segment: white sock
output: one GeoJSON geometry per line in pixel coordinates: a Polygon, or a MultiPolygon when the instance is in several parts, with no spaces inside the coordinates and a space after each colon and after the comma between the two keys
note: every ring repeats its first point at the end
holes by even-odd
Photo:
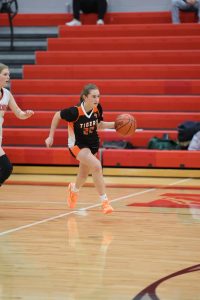
{"type": "Polygon", "coordinates": [[[100,196],[100,200],[103,201],[107,201],[108,199],[107,195],[105,194],[101,195],[100,196]]]}
{"type": "Polygon", "coordinates": [[[72,185],[72,191],[75,192],[79,192],[79,189],[76,188],[75,183],[72,185]]]}

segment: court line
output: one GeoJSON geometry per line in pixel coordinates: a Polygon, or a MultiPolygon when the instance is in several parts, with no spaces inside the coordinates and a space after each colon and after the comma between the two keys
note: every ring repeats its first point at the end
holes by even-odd
{"type": "MultiPolygon", "coordinates": [[[[0,236],[2,236],[28,228],[51,221],[64,217],[69,215],[78,213],[79,211],[80,210],[75,210],[77,211],[73,211],[65,213],[52,217],[44,219],[40,221],[38,221],[25,225],[24,225],[14,228],[1,232],[0,231],[0,236]]],[[[148,190],[135,193],[125,196],[114,199],[109,202],[114,202],[132,197],[134,196],[143,194],[153,190],[155,189],[148,189],[148,190]]],[[[97,207],[101,206],[101,203],[99,203],[87,207],[85,208],[81,208],[80,211],[85,211],[95,207],[97,207]]]]}
{"type": "MultiPolygon", "coordinates": [[[[187,179],[182,179],[178,181],[171,183],[166,186],[160,186],[154,185],[156,186],[148,185],[134,185],[134,187],[141,188],[158,189],[164,189],[170,186],[176,185],[180,183],[187,182],[193,179],[194,178],[185,178],[187,179]]],[[[27,205],[27,201],[25,201],[19,200],[21,201],[13,200],[0,200],[0,204],[5,202],[6,203],[26,203],[27,205]]],[[[61,204],[61,205],[66,202],[56,201],[47,201],[49,202],[45,202],[45,204],[61,204]]],[[[41,203],[41,201],[30,201],[28,202],[29,204],[34,203],[41,203]]],[[[189,187],[185,187],[181,186],[177,188],[184,188],[186,190],[191,188],[189,187]]],[[[190,189],[196,189],[200,190],[200,187],[193,187],[190,189]]],[[[79,204],[87,204],[87,202],[79,202],[79,204]]]]}
{"type": "MultiPolygon", "coordinates": [[[[100,203],[85,207],[87,208],[82,208],[79,210],[69,212],[65,213],[52,217],[48,218],[25,225],[24,225],[14,228],[1,232],[0,233],[0,237],[12,233],[25,229],[41,224],[58,219],[72,214],[76,214],[81,211],[85,211],[95,207],[97,207],[101,206],[101,203],[100,203]]],[[[151,188],[144,191],[137,192],[129,195],[124,196],[114,199],[110,201],[112,203],[125,199],[144,194],[156,190],[155,188],[151,188]]],[[[178,184],[181,181],[177,181],[178,184]]],[[[190,178],[187,179],[190,180],[190,178]]],[[[173,183],[176,184],[176,183],[177,182],[173,183]]]]}
{"type": "MultiPolygon", "coordinates": [[[[138,184],[132,183],[134,184],[120,183],[108,183],[105,185],[109,188],[146,188],[167,189],[172,189],[172,186],[174,186],[174,183],[166,185],[156,184],[138,184]]],[[[39,182],[33,181],[35,182],[27,181],[7,181],[5,185],[25,185],[44,186],[61,186],[65,187],[70,183],[58,182],[59,183],[51,182],[39,182]]],[[[189,190],[200,190],[200,187],[198,186],[187,186],[189,187],[184,187],[184,189],[189,190]]],[[[92,183],[88,183],[84,184],[84,187],[94,187],[94,184],[92,183]]],[[[187,179],[180,180],[179,183],[186,182],[188,181],[188,177],[187,179]]],[[[183,186],[176,186],[175,189],[179,189],[183,188],[183,186]]],[[[193,179],[195,178],[189,178],[189,180],[193,179]]]]}
{"type": "MultiPolygon", "coordinates": [[[[187,182],[193,179],[194,178],[185,178],[187,179],[183,179],[173,183],[169,184],[169,186],[173,186],[173,185],[185,182],[187,182]]],[[[183,188],[184,188],[184,187],[183,186],[183,188]]]]}

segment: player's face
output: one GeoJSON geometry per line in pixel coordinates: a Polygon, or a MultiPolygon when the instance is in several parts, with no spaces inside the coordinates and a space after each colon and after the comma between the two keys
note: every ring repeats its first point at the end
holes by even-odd
{"type": "Polygon", "coordinates": [[[8,69],[7,68],[3,69],[0,73],[0,87],[5,87],[8,83],[10,79],[10,73],[8,69]]]}
{"type": "Polygon", "coordinates": [[[98,89],[95,89],[91,90],[89,94],[86,96],[85,97],[85,103],[88,107],[89,108],[93,109],[94,107],[98,105],[100,97],[100,93],[98,89]]]}

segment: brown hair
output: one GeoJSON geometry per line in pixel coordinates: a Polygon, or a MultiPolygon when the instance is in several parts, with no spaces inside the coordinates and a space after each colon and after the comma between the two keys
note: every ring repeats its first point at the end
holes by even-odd
{"type": "Polygon", "coordinates": [[[9,69],[9,67],[7,65],[0,63],[0,73],[5,69],[9,69]]]}
{"type": "Polygon", "coordinates": [[[82,102],[84,101],[83,96],[88,96],[88,93],[89,95],[91,90],[95,90],[99,88],[94,84],[90,83],[86,85],[85,85],[80,95],[80,101],[82,102]]]}

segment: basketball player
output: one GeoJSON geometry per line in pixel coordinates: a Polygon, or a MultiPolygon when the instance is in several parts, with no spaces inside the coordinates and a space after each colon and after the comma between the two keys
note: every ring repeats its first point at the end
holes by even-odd
{"type": "Polygon", "coordinates": [[[13,168],[11,163],[7,156],[2,148],[2,126],[4,118],[5,111],[6,111],[8,107],[13,111],[17,118],[22,119],[26,119],[30,117],[35,113],[31,110],[22,111],[18,106],[15,101],[11,93],[4,87],[8,84],[10,77],[9,68],[5,65],[0,63],[0,187],[4,181],[11,175],[13,168]]]}
{"type": "Polygon", "coordinates": [[[68,122],[68,145],[71,155],[75,157],[79,162],[79,171],[75,183],[70,183],[68,187],[68,196],[67,200],[70,208],[74,208],[76,204],[79,190],[86,180],[90,171],[91,171],[94,183],[102,203],[103,213],[107,214],[112,213],[113,209],[109,203],[108,200],[105,189],[105,185],[102,172],[102,167],[100,162],[96,157],[99,147],[99,139],[97,131],[99,129],[114,129],[114,122],[103,122],[103,113],[101,105],[99,103],[100,95],[98,87],[93,84],[89,84],[84,87],[80,97],[80,102],[78,105],[56,112],[52,120],[49,136],[45,141],[47,147],[51,147],[53,144],[55,130],[61,118],[68,122]]]}

